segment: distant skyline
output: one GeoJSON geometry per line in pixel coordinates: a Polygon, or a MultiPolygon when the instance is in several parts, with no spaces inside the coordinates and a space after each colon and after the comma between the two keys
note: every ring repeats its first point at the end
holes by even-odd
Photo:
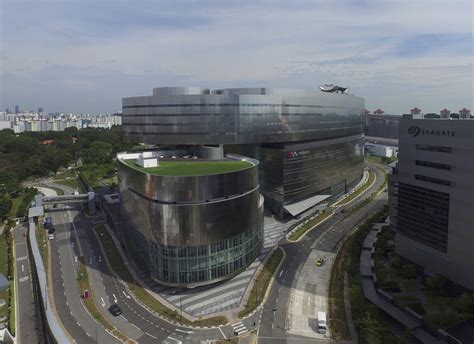
{"type": "Polygon", "coordinates": [[[437,112],[445,107],[455,113],[464,106],[473,110],[473,9],[471,0],[457,1],[430,0],[416,1],[212,1],[13,1],[5,0],[1,2],[0,87],[0,112],[8,107],[13,111],[16,104],[25,109],[43,108],[48,112],[100,113],[121,111],[121,97],[149,95],[152,87],[167,86],[199,86],[213,89],[229,87],[270,87],[316,89],[320,84],[333,83],[349,87],[351,92],[364,98],[370,111],[380,108],[391,114],[406,113],[416,105],[424,112],[437,112]]]}

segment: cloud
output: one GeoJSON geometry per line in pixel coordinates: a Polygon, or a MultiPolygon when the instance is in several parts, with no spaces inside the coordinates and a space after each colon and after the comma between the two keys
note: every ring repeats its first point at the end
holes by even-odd
{"type": "Polygon", "coordinates": [[[57,110],[85,112],[113,111],[120,110],[121,97],[151,93],[152,86],[185,85],[210,87],[255,86],[299,88],[314,87],[318,84],[335,82],[350,86],[353,91],[364,97],[369,108],[381,107],[392,113],[407,112],[407,101],[425,110],[436,111],[441,107],[472,107],[472,52],[471,1],[415,1],[248,1],[150,1],[146,2],[108,1],[95,2],[63,1],[40,2],[8,1],[2,10],[2,107],[19,103],[32,108],[42,105],[53,112],[57,110]],[[447,94],[446,88],[457,90],[455,95],[447,94]]]}

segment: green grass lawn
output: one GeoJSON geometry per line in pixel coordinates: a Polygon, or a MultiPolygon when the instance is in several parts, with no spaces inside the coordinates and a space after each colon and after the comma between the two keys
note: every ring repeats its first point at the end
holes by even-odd
{"type": "MultiPolygon", "coordinates": [[[[8,273],[8,244],[6,239],[3,233],[0,237],[0,271],[7,279],[8,273]]],[[[0,291],[0,299],[5,300],[6,304],[0,308],[0,317],[6,316],[9,320],[10,293],[13,288],[12,282],[9,289],[4,290],[0,291]]]]}
{"type": "Polygon", "coordinates": [[[144,168],[136,164],[135,160],[123,160],[129,166],[144,172],[152,174],[168,176],[191,176],[215,174],[238,171],[251,167],[252,163],[245,161],[228,160],[210,161],[159,161],[159,167],[144,168]]]}
{"type": "Polygon", "coordinates": [[[372,184],[375,180],[375,174],[371,171],[369,171],[369,176],[368,180],[364,183],[364,185],[345,198],[337,205],[342,206],[347,204],[353,200],[361,194],[366,191],[368,187],[372,185],[372,184]]]}
{"type": "Polygon", "coordinates": [[[55,181],[54,182],[54,183],[63,185],[71,187],[78,190],[80,194],[81,193],[85,192],[83,187],[79,180],[76,178],[72,179],[66,179],[55,181]]]}
{"type": "Polygon", "coordinates": [[[251,291],[249,298],[245,307],[241,312],[240,311],[238,316],[242,318],[249,314],[257,308],[263,300],[266,292],[270,283],[272,277],[280,262],[283,257],[283,251],[281,248],[277,248],[272,254],[272,256],[268,259],[260,273],[259,273],[251,291]]]}
{"type": "Polygon", "coordinates": [[[77,175],[75,169],[71,169],[63,172],[58,173],[53,179],[54,181],[59,180],[67,178],[73,178],[77,177],[77,175]]]}
{"type": "Polygon", "coordinates": [[[25,196],[24,194],[12,199],[12,206],[9,212],[9,215],[7,215],[11,218],[15,218],[17,214],[18,210],[26,195],[25,196]]]}
{"type": "Polygon", "coordinates": [[[308,221],[307,223],[303,224],[297,229],[292,233],[290,235],[288,239],[290,241],[296,241],[299,239],[308,232],[313,229],[314,229],[317,224],[322,221],[329,217],[332,213],[331,211],[327,210],[326,210],[317,215],[316,217],[308,221]]]}

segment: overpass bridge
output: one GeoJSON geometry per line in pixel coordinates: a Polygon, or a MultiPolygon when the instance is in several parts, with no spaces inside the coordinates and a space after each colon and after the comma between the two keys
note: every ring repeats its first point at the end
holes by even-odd
{"type": "Polygon", "coordinates": [[[50,196],[35,196],[42,198],[37,200],[37,204],[45,205],[54,204],[77,203],[87,203],[89,212],[91,214],[95,214],[96,210],[96,196],[95,192],[88,192],[88,193],[72,195],[50,196]]]}

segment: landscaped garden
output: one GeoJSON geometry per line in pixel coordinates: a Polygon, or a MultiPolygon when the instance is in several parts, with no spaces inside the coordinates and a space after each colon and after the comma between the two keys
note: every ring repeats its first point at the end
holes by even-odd
{"type": "Polygon", "coordinates": [[[217,174],[238,171],[253,166],[250,162],[245,161],[229,160],[207,161],[167,161],[159,160],[159,166],[155,167],[144,168],[140,166],[133,160],[123,160],[127,165],[134,168],[147,173],[159,175],[176,176],[191,176],[217,174]]]}
{"type": "Polygon", "coordinates": [[[469,293],[454,285],[443,276],[426,276],[422,268],[401,258],[394,252],[394,233],[389,226],[385,226],[380,234],[375,246],[375,271],[378,282],[378,287],[392,296],[396,305],[402,308],[407,307],[424,317],[424,324],[429,328],[435,330],[439,328],[447,329],[468,319],[474,318],[474,293],[469,293]]]}

